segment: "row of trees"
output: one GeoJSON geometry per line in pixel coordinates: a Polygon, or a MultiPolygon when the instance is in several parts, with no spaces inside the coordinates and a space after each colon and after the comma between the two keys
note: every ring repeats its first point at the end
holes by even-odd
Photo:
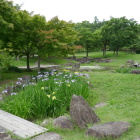
{"type": "Polygon", "coordinates": [[[46,21],[45,17],[40,15],[32,15],[34,14],[27,11],[20,10],[20,5],[13,5],[12,1],[0,0],[0,29],[1,27],[0,34],[0,49],[7,52],[11,55],[17,56],[21,55],[21,56],[25,55],[27,58],[27,69],[30,70],[29,61],[30,55],[38,54],[38,71],[40,68],[40,57],[57,56],[66,56],[69,54],[73,54],[75,50],[79,45],[83,47],[86,51],[86,55],[88,58],[88,52],[95,50],[102,50],[105,57],[106,53],[106,50],[110,49],[116,52],[116,55],[118,55],[118,51],[123,48],[131,48],[135,49],[139,47],[139,26],[135,20],[133,19],[128,20],[127,18],[123,17],[119,18],[115,18],[111,17],[109,21],[99,21],[97,17],[95,17],[93,23],[86,21],[80,22],[82,23],[77,23],[67,22],[63,20],[59,20],[58,17],[53,17],[50,21],[46,21]]]}

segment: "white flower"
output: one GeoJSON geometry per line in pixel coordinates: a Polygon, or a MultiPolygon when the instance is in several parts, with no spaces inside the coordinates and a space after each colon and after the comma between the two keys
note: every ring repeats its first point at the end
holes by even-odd
{"type": "Polygon", "coordinates": [[[21,82],[16,82],[17,85],[21,85],[21,82]]]}
{"type": "Polygon", "coordinates": [[[22,80],[22,78],[18,78],[18,80],[22,80]]]}
{"type": "Polygon", "coordinates": [[[13,93],[15,92],[11,93],[11,95],[16,95],[18,93],[13,93]]]}
{"type": "Polygon", "coordinates": [[[1,92],[3,93],[7,93],[9,91],[5,90],[3,91],[1,92]]]}

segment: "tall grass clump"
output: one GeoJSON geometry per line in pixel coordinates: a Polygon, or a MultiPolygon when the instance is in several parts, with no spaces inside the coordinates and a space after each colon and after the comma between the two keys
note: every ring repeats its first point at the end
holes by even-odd
{"type": "Polygon", "coordinates": [[[44,73],[32,78],[32,82],[27,85],[23,85],[23,90],[22,90],[18,93],[12,93],[12,95],[6,98],[5,99],[1,104],[0,102],[0,108],[6,111],[26,119],[30,119],[46,117],[56,117],[65,113],[69,110],[70,101],[73,94],[75,94],[83,97],[87,99],[89,92],[88,82],[86,80],[86,76],[88,79],[88,74],[82,74],[77,72],[73,73],[71,73],[67,71],[61,72],[52,71],[50,72],[44,72],[44,73]]]}
{"type": "Polygon", "coordinates": [[[117,73],[130,73],[130,72],[132,69],[133,68],[125,67],[121,67],[115,70],[117,73]]]}

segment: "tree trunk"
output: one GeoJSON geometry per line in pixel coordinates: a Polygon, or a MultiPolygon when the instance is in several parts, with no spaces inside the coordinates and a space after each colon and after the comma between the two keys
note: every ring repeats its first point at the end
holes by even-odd
{"type": "Polygon", "coordinates": [[[106,50],[103,50],[103,57],[106,57],[106,50]]]}
{"type": "Polygon", "coordinates": [[[88,57],[88,47],[86,47],[86,57],[88,57]]]}
{"type": "Polygon", "coordinates": [[[29,54],[26,55],[27,59],[26,57],[27,61],[26,62],[27,64],[27,71],[31,71],[29,63],[29,54]]]}
{"type": "Polygon", "coordinates": [[[40,72],[40,56],[38,56],[38,61],[37,66],[38,64],[37,69],[38,67],[38,72],[40,72]]]}
{"type": "Polygon", "coordinates": [[[103,52],[103,57],[107,56],[106,55],[106,45],[104,45],[103,52]]]}
{"type": "Polygon", "coordinates": [[[118,47],[116,50],[116,56],[118,56],[118,47]]]}

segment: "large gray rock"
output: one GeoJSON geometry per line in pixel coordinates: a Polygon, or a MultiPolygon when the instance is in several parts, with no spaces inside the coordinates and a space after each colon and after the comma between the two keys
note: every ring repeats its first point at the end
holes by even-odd
{"type": "Polygon", "coordinates": [[[53,124],[55,127],[64,128],[64,129],[68,128],[69,129],[73,129],[73,127],[74,127],[72,122],[70,121],[68,117],[64,116],[61,116],[59,117],[55,119],[54,118],[53,124]]]}
{"type": "Polygon", "coordinates": [[[32,140],[61,140],[62,139],[60,135],[56,133],[52,132],[48,132],[43,134],[42,134],[31,139],[32,140]]]}
{"type": "Polygon", "coordinates": [[[133,74],[140,74],[140,70],[134,69],[133,71],[132,69],[130,73],[133,74]]]}
{"type": "Polygon", "coordinates": [[[130,125],[128,122],[120,121],[116,122],[109,122],[104,124],[98,125],[96,125],[88,129],[86,133],[87,135],[92,136],[98,138],[109,138],[107,137],[117,138],[121,136],[123,132],[127,131],[130,125]]]}
{"type": "Polygon", "coordinates": [[[70,107],[70,115],[73,121],[81,128],[83,128],[87,127],[88,124],[93,124],[99,121],[100,120],[93,110],[92,109],[88,104],[83,98],[84,97],[73,95],[71,100],[70,107]]]}

